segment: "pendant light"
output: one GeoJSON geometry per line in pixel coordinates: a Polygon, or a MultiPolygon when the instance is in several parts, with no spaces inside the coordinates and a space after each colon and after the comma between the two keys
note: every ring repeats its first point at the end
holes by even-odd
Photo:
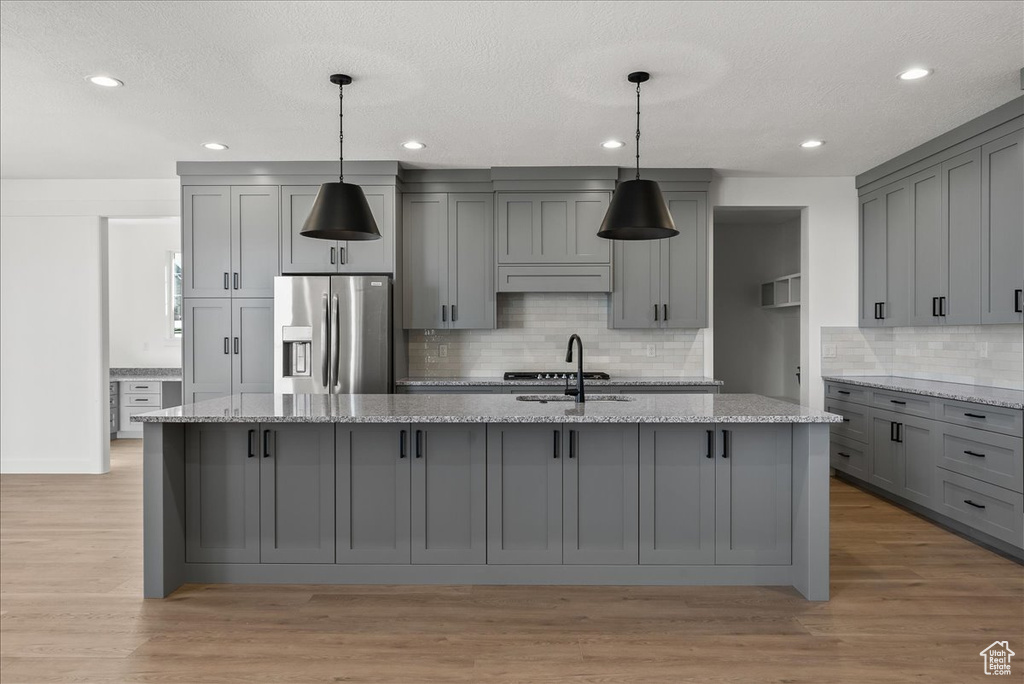
{"type": "Polygon", "coordinates": [[[637,104],[636,149],[636,178],[618,184],[597,236],[602,238],[621,240],[648,240],[668,238],[679,234],[662,195],[659,185],[654,180],[640,180],[640,84],[650,79],[648,72],[633,72],[628,75],[627,80],[636,84],[637,104]]]}
{"type": "Polygon", "coordinates": [[[300,234],[306,237],[320,239],[342,241],[371,240],[380,239],[381,236],[363,191],[358,185],[344,182],[343,171],[343,87],[352,83],[352,77],[342,74],[335,74],[330,77],[331,82],[339,87],[339,182],[330,182],[322,184],[300,234]]]}

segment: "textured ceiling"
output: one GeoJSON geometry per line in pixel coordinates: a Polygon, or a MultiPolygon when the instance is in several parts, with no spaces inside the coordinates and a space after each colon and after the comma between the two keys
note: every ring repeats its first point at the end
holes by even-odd
{"type": "Polygon", "coordinates": [[[1,2],[0,7],[0,174],[4,177],[173,177],[177,160],[317,160],[336,156],[337,96],[326,76],[340,70],[355,76],[346,94],[346,153],[350,159],[395,159],[425,167],[631,164],[632,145],[610,152],[598,144],[609,137],[632,141],[634,93],[624,78],[628,71],[646,69],[654,76],[644,90],[643,163],[650,166],[713,167],[728,175],[851,175],[864,170],[1020,95],[1023,2],[993,2],[1,2]],[[895,74],[915,63],[932,67],[935,75],[918,82],[899,82],[895,74]],[[82,80],[95,72],[115,75],[128,87],[104,90],[82,80]],[[231,150],[214,154],[199,147],[208,139],[229,143],[231,150]],[[813,136],[829,141],[818,150],[802,150],[797,144],[813,136]],[[407,139],[424,140],[428,149],[413,153],[399,147],[407,139]]]}

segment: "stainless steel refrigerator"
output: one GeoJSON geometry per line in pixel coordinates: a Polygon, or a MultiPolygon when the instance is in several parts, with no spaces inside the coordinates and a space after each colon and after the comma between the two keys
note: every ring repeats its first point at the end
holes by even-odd
{"type": "Polygon", "coordinates": [[[278,276],[274,282],[275,392],[291,394],[307,393],[314,394],[387,393],[391,391],[391,282],[387,276],[278,276]]]}

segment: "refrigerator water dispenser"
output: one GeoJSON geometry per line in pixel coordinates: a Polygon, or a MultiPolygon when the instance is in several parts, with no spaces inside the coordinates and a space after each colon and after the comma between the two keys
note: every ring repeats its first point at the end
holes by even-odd
{"type": "Polygon", "coordinates": [[[312,326],[282,326],[282,337],[284,356],[284,377],[311,377],[312,333],[312,326]]]}

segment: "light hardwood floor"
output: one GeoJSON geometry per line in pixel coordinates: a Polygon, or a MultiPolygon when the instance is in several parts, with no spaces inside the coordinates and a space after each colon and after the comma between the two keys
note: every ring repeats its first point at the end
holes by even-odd
{"type": "Polygon", "coordinates": [[[444,587],[384,587],[191,585],[165,600],[141,600],[141,447],[138,441],[119,441],[111,448],[112,473],[104,476],[2,476],[0,486],[0,679],[4,684],[58,682],[601,682],[808,682],[964,682],[985,680],[979,651],[993,641],[1007,639],[1018,654],[1010,681],[1024,681],[1024,568],[841,482],[832,483],[832,602],[810,604],[788,588],[444,587]]]}

